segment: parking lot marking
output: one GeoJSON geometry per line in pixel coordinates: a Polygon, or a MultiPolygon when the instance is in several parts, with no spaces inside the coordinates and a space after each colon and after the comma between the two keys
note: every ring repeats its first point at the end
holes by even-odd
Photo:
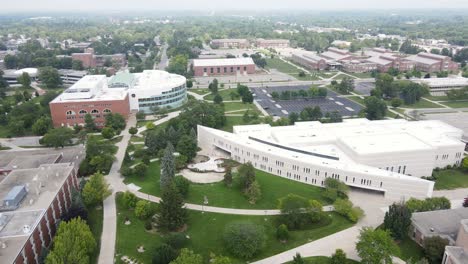
{"type": "Polygon", "coordinates": [[[286,115],[290,114],[285,110],[282,110],[282,114],[283,113],[286,115]]]}
{"type": "Polygon", "coordinates": [[[335,103],[341,106],[345,105],[344,104],[338,101],[335,101],[335,103]]]}
{"type": "Polygon", "coordinates": [[[329,97],[328,99],[333,101],[334,99],[335,98],[329,97]]]}
{"type": "Polygon", "coordinates": [[[282,108],[279,104],[275,104],[276,107],[281,109],[282,108]]]}
{"type": "Polygon", "coordinates": [[[345,109],[347,109],[348,111],[355,112],[353,111],[355,110],[350,107],[345,107],[345,109]]]}

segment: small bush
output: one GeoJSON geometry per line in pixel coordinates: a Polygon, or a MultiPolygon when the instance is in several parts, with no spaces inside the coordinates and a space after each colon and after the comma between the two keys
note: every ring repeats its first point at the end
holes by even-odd
{"type": "Polygon", "coordinates": [[[250,222],[235,222],[227,225],[224,231],[223,238],[225,244],[227,249],[235,256],[241,258],[248,259],[252,257],[260,251],[264,247],[266,238],[265,237],[265,232],[263,227],[250,222]]]}
{"type": "Polygon", "coordinates": [[[172,233],[168,235],[165,240],[165,243],[176,249],[180,249],[186,247],[189,241],[185,234],[183,233],[172,233]]]}
{"type": "Polygon", "coordinates": [[[153,264],[168,264],[172,261],[176,259],[178,255],[176,250],[172,248],[172,247],[166,244],[162,244],[155,249],[155,252],[153,256],[152,263],[153,264]]]}
{"type": "Polygon", "coordinates": [[[122,198],[124,206],[128,209],[132,208],[136,208],[135,207],[138,201],[138,198],[132,193],[128,191],[127,191],[123,194],[122,198]]]}
{"type": "Polygon", "coordinates": [[[289,239],[289,231],[286,225],[284,224],[282,224],[277,227],[276,234],[277,239],[281,241],[285,241],[289,239]]]}
{"type": "Polygon", "coordinates": [[[152,228],[152,221],[149,219],[145,221],[145,229],[147,230],[151,230],[152,228]]]}

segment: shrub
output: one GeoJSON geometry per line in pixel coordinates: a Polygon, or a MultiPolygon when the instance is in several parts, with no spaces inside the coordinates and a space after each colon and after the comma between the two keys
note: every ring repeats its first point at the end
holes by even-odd
{"type": "Polygon", "coordinates": [[[152,215],[154,211],[152,206],[150,202],[143,200],[141,200],[137,202],[135,208],[135,216],[136,216],[141,219],[146,219],[152,215]]]}
{"type": "Polygon", "coordinates": [[[156,248],[152,259],[152,264],[168,264],[172,261],[176,259],[178,255],[176,250],[174,249],[170,246],[166,244],[162,244],[156,248]]]}
{"type": "Polygon", "coordinates": [[[425,256],[429,261],[431,263],[441,263],[444,254],[445,248],[449,243],[450,242],[446,239],[442,238],[439,236],[436,236],[432,237],[426,237],[424,240],[423,245],[425,256]]]}
{"type": "Polygon", "coordinates": [[[132,135],[134,135],[138,133],[138,129],[136,127],[133,127],[129,128],[129,133],[132,135]]]}
{"type": "Polygon", "coordinates": [[[289,231],[286,225],[284,224],[282,224],[277,227],[276,234],[277,239],[281,241],[285,241],[289,239],[289,231]]]}
{"type": "Polygon", "coordinates": [[[131,208],[135,208],[136,205],[138,201],[138,198],[132,193],[128,191],[126,191],[122,196],[123,203],[124,205],[127,209],[131,208]]]}
{"type": "Polygon", "coordinates": [[[345,252],[341,249],[336,249],[335,253],[332,256],[330,260],[330,264],[342,264],[347,262],[347,258],[345,252]]]}
{"type": "Polygon", "coordinates": [[[264,247],[266,238],[263,227],[250,222],[235,222],[227,225],[224,231],[223,238],[225,244],[227,249],[235,256],[241,258],[247,259],[252,257],[260,251],[264,247]]]}
{"type": "Polygon", "coordinates": [[[101,132],[102,136],[106,139],[110,139],[114,137],[115,135],[115,130],[110,127],[104,127],[101,132]]]}
{"type": "Polygon", "coordinates": [[[189,241],[185,234],[183,233],[170,233],[165,239],[165,243],[169,245],[173,248],[178,249],[184,248],[188,243],[189,241]]]}
{"type": "Polygon", "coordinates": [[[135,175],[140,177],[144,177],[148,168],[148,166],[147,165],[143,163],[140,163],[136,165],[133,169],[134,176],[135,175]]]}
{"type": "Polygon", "coordinates": [[[151,230],[152,228],[152,221],[149,219],[145,221],[145,229],[147,230],[151,230]]]}
{"type": "Polygon", "coordinates": [[[176,176],[174,179],[174,183],[178,191],[183,197],[187,197],[189,191],[190,185],[190,181],[182,176],[176,176]]]}

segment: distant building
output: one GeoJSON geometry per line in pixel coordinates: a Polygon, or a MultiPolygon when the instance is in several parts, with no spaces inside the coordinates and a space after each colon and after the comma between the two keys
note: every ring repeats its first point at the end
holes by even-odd
{"type": "Polygon", "coordinates": [[[446,246],[443,259],[442,264],[463,264],[468,263],[468,219],[460,220],[460,224],[456,240],[454,245],[446,246]]]}
{"type": "Polygon", "coordinates": [[[342,69],[347,72],[354,73],[361,73],[370,72],[378,69],[377,63],[369,61],[352,60],[347,62],[343,63],[342,69]]]}
{"type": "Polygon", "coordinates": [[[0,254],[2,263],[29,264],[39,264],[45,253],[45,249],[50,247],[61,219],[67,212],[71,206],[73,189],[78,190],[79,186],[77,175],[79,165],[85,156],[85,149],[81,147],[68,147],[60,150],[47,149],[35,151],[5,152],[0,153],[0,196],[1,200],[0,205],[0,221],[1,225],[0,234],[0,254]]]}
{"type": "Polygon", "coordinates": [[[194,75],[198,77],[205,76],[227,75],[244,74],[251,74],[255,73],[255,64],[252,58],[231,58],[229,59],[197,59],[193,60],[193,65],[194,75]]]}
{"type": "Polygon", "coordinates": [[[256,46],[259,48],[288,48],[290,45],[290,41],[286,39],[263,39],[261,38],[256,40],[256,46]]]}
{"type": "Polygon", "coordinates": [[[419,79],[415,79],[412,81],[422,84],[426,84],[429,88],[430,94],[434,96],[442,96],[446,95],[446,92],[453,90],[464,89],[462,88],[468,87],[468,78],[458,77],[456,78],[431,78],[419,79]]]}
{"type": "Polygon", "coordinates": [[[38,75],[38,69],[36,68],[22,68],[24,69],[14,70],[5,70],[4,73],[3,77],[7,82],[8,84],[12,86],[16,85],[20,85],[16,79],[24,73],[28,73],[29,76],[33,81],[37,79],[38,75]]]}
{"type": "Polygon", "coordinates": [[[152,107],[167,108],[176,108],[181,106],[187,101],[186,86],[186,78],[182,76],[163,71],[153,70],[147,70],[142,73],[137,73],[133,74],[125,72],[118,73],[114,76],[108,78],[104,75],[86,75],[61,94],[50,103],[50,109],[54,127],[65,126],[84,125],[84,118],[86,114],[90,114],[94,118],[96,125],[102,127],[105,121],[105,115],[109,113],[118,113],[127,118],[131,111],[140,111],[151,112],[152,107]]]}
{"type": "Polygon", "coordinates": [[[84,53],[72,53],[72,60],[81,61],[84,68],[105,67],[106,62],[110,62],[111,66],[116,66],[119,68],[126,66],[126,58],[125,54],[100,55],[94,55],[94,49],[90,48],[86,48],[84,53]]]}
{"type": "Polygon", "coordinates": [[[350,60],[353,59],[354,55],[352,54],[347,50],[330,47],[324,52],[320,54],[320,56],[328,60],[341,62],[346,60],[350,60]]]}
{"type": "Polygon", "coordinates": [[[313,70],[325,70],[328,66],[327,61],[322,57],[312,52],[308,52],[306,53],[302,53],[292,54],[291,60],[297,63],[298,64],[313,70]]]}
{"type": "Polygon", "coordinates": [[[59,69],[58,72],[62,81],[63,84],[66,85],[72,85],[79,81],[81,79],[86,75],[89,73],[86,71],[81,71],[65,69],[59,69]]]}
{"type": "Polygon", "coordinates": [[[211,45],[216,48],[221,48],[226,49],[235,48],[244,49],[249,47],[250,45],[249,41],[246,39],[214,39],[211,41],[211,45]]]}
{"type": "Polygon", "coordinates": [[[447,56],[440,55],[422,52],[421,53],[407,57],[406,59],[414,62],[416,70],[432,73],[434,72],[451,71],[455,71],[459,69],[459,65],[455,62],[453,62],[451,58],[447,56]]]}

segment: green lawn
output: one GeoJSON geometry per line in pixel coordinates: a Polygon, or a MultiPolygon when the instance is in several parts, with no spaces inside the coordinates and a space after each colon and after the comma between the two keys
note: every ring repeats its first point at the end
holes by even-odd
{"type": "Polygon", "coordinates": [[[233,130],[233,126],[240,125],[246,124],[245,123],[242,116],[227,116],[226,119],[226,124],[220,129],[228,132],[232,132],[233,130]]]}
{"type": "Polygon", "coordinates": [[[458,169],[444,169],[446,170],[434,171],[434,176],[436,177],[435,188],[437,190],[452,189],[463,188],[467,188],[468,186],[468,173],[462,171],[458,169]]]}
{"type": "Polygon", "coordinates": [[[310,81],[319,80],[321,79],[317,77],[317,76],[305,73],[307,74],[303,77],[300,77],[298,73],[294,73],[292,74],[288,74],[299,80],[306,81],[310,81]]]}
{"type": "Polygon", "coordinates": [[[346,98],[356,102],[357,103],[364,106],[364,98],[366,97],[362,98],[359,96],[348,96],[350,97],[346,97],[346,98]]]}
{"type": "Polygon", "coordinates": [[[225,112],[240,110],[246,109],[253,110],[258,110],[256,106],[252,103],[233,102],[225,102],[224,105],[225,112]]]}
{"type": "Polygon", "coordinates": [[[0,126],[0,138],[7,138],[10,134],[11,136],[11,134],[7,126],[0,126]]]}
{"type": "MultiPolygon", "coordinates": [[[[227,256],[232,258],[234,264],[239,263],[245,263],[245,260],[234,259],[224,248],[222,238],[222,234],[226,225],[234,221],[250,221],[258,224],[264,226],[267,239],[265,247],[253,260],[261,259],[281,252],[329,235],[350,227],[354,225],[346,219],[332,212],[329,218],[302,231],[290,231],[291,239],[285,244],[278,241],[275,236],[278,216],[253,216],[231,215],[211,213],[205,213],[194,211],[189,211],[188,228],[186,232],[190,239],[188,247],[197,253],[203,255],[207,264],[210,253],[227,256]]],[[[163,235],[155,232],[154,233],[146,232],[144,228],[144,222],[136,218],[132,210],[127,210],[123,207],[119,195],[117,198],[117,238],[116,245],[117,263],[123,263],[120,259],[123,254],[137,259],[141,263],[151,263],[151,258],[155,247],[163,241],[163,235]],[[144,253],[138,253],[137,248],[142,245],[147,249],[144,253]],[[130,219],[131,225],[125,225],[124,223],[126,218],[130,219]]]]}
{"type": "Polygon", "coordinates": [[[100,243],[103,226],[103,210],[101,207],[100,209],[92,208],[93,209],[88,209],[88,224],[98,245],[96,251],[92,254],[91,259],[91,263],[95,263],[94,264],[98,263],[98,260],[100,248],[100,243]]]}
{"type": "MultiPolygon", "coordinates": [[[[331,259],[330,257],[320,256],[314,256],[316,257],[312,257],[302,258],[306,261],[305,262],[304,264],[329,264],[331,263],[331,259]]],[[[345,264],[352,264],[359,263],[359,262],[349,259],[348,259],[346,263],[342,263],[345,264]]],[[[292,264],[293,262],[291,261],[289,262],[286,263],[288,264],[292,264]]]]}
{"type": "MultiPolygon", "coordinates": [[[[237,186],[237,177],[234,177],[234,185],[230,188],[225,186],[223,182],[211,184],[192,184],[186,202],[190,203],[201,204],[204,200],[204,196],[207,196],[210,205],[219,207],[253,209],[273,209],[277,208],[278,199],[279,199],[291,193],[305,197],[308,199],[314,199],[326,204],[321,195],[322,193],[322,188],[294,181],[270,174],[262,171],[256,170],[256,178],[261,187],[262,197],[256,204],[250,204],[237,186]]],[[[157,196],[161,196],[161,191],[159,185],[160,169],[158,161],[150,164],[148,171],[144,177],[129,177],[125,179],[125,183],[133,183],[142,188],[140,191],[146,193],[157,196]]]]}
{"type": "Polygon", "coordinates": [[[200,95],[204,95],[210,92],[210,90],[201,88],[196,89],[192,88],[187,90],[190,92],[192,92],[200,95]]]}
{"type": "Polygon", "coordinates": [[[449,107],[454,108],[468,108],[468,101],[447,101],[443,102],[439,102],[449,107]]]}
{"type": "Polygon", "coordinates": [[[142,137],[135,136],[131,136],[130,142],[144,142],[144,138],[142,137]]]}
{"type": "MultiPolygon", "coordinates": [[[[219,90],[218,93],[223,99],[223,101],[227,101],[240,100],[239,97],[233,99],[232,97],[231,99],[231,93],[234,92],[237,94],[237,93],[236,89],[232,89],[234,88],[230,89],[219,90]]],[[[206,96],[205,95],[204,99],[209,101],[213,101],[214,97],[214,95],[212,94],[210,94],[206,96]]]]}
{"type": "Polygon", "coordinates": [[[372,78],[372,74],[369,72],[366,72],[362,73],[347,73],[358,78],[364,78],[362,79],[372,78]]]}
{"type": "Polygon", "coordinates": [[[442,96],[434,96],[428,95],[423,97],[426,98],[430,100],[437,101],[447,101],[448,99],[448,98],[446,95],[442,96]]]}
{"type": "Polygon", "coordinates": [[[397,241],[397,244],[400,249],[400,253],[398,257],[406,261],[410,259],[414,261],[421,260],[424,256],[423,248],[421,247],[414,241],[408,237],[406,237],[401,241],[397,241]]]}
{"type": "Polygon", "coordinates": [[[274,59],[268,58],[266,58],[266,63],[267,61],[266,68],[271,69],[275,69],[281,72],[289,74],[295,73],[299,73],[300,70],[296,67],[286,62],[285,62],[278,58],[272,58],[274,59]]]}
{"type": "MultiPolygon", "coordinates": [[[[404,104],[400,107],[403,108],[410,108],[414,109],[423,108],[442,108],[442,106],[438,105],[426,100],[422,99],[420,99],[420,100],[413,104],[404,104]]],[[[391,100],[386,100],[387,105],[390,106],[391,106],[391,100]]]]}

